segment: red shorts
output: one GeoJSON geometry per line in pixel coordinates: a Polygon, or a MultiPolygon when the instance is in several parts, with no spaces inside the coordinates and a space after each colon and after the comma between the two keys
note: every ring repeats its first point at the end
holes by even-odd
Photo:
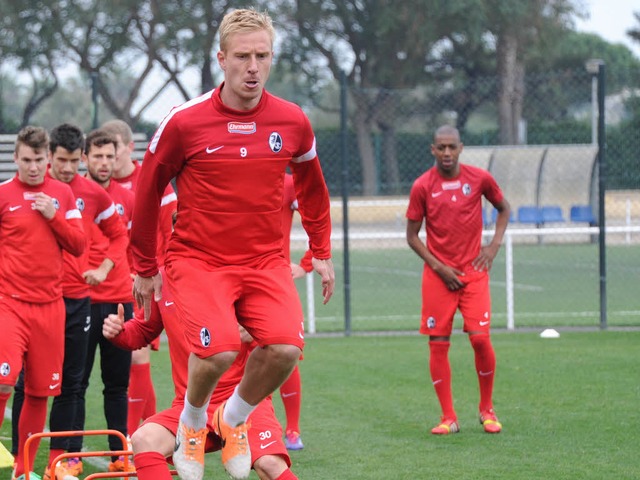
{"type": "MultiPolygon", "coordinates": [[[[276,417],[270,397],[259,404],[249,417],[248,422],[248,435],[252,464],[261,457],[267,455],[280,455],[290,468],[291,462],[282,438],[282,428],[276,417]]],[[[183,409],[183,403],[178,403],[169,408],[150,417],[144,421],[143,425],[147,423],[153,423],[161,425],[176,435],[180,415],[183,409]]],[[[205,446],[205,452],[211,452],[221,450],[220,438],[215,434],[211,420],[215,411],[219,404],[210,403],[208,410],[208,420],[207,427],[209,431],[205,446]]]]}
{"type": "Polygon", "coordinates": [[[0,317],[2,325],[2,333],[0,337],[0,384],[14,386],[23,367],[23,359],[25,372],[25,392],[32,396],[42,397],[59,395],[61,391],[65,336],[65,305],[62,298],[43,304],[23,302],[9,297],[0,296],[0,317]]]}
{"type": "Polygon", "coordinates": [[[455,312],[459,309],[464,319],[463,332],[489,332],[491,316],[491,301],[489,285],[489,275],[487,271],[478,272],[470,268],[465,271],[465,275],[459,278],[467,285],[456,291],[450,291],[438,274],[425,264],[422,281],[422,315],[420,333],[431,336],[450,336],[452,331],[455,312]]]}
{"type": "Polygon", "coordinates": [[[259,345],[282,344],[294,345],[302,349],[304,345],[304,328],[302,307],[288,265],[262,270],[237,266],[217,268],[211,267],[198,260],[188,259],[173,260],[166,265],[167,278],[174,298],[179,319],[184,327],[186,340],[191,351],[200,357],[205,358],[224,351],[240,350],[240,336],[237,323],[241,324],[253,337],[259,345]]]}

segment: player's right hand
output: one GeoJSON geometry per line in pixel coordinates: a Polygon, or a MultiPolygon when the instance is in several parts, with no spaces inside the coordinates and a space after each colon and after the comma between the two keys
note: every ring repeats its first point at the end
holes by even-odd
{"type": "Polygon", "coordinates": [[[459,277],[464,277],[464,272],[453,268],[446,265],[441,265],[443,266],[439,268],[435,271],[441,278],[449,290],[454,291],[458,290],[462,288],[466,285],[459,277]]]}
{"type": "Polygon", "coordinates": [[[111,314],[106,318],[104,319],[102,331],[104,337],[108,339],[112,339],[118,335],[123,331],[124,327],[124,306],[120,303],[117,308],[117,314],[111,314]]]}
{"type": "Polygon", "coordinates": [[[138,308],[143,308],[145,321],[149,320],[151,313],[151,304],[152,300],[158,302],[162,297],[162,277],[160,273],[156,273],[153,277],[141,277],[140,275],[136,275],[133,285],[133,295],[138,308]]]}

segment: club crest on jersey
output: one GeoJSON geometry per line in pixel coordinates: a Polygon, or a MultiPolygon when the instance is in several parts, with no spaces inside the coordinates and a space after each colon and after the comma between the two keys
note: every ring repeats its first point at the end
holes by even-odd
{"type": "Polygon", "coordinates": [[[118,203],[118,204],[115,205],[117,211],[120,216],[124,216],[125,212],[123,205],[118,203]]]}
{"type": "Polygon", "coordinates": [[[208,347],[210,345],[211,341],[211,335],[208,329],[204,327],[203,327],[200,332],[200,338],[201,342],[204,347],[208,347]]]}
{"type": "Polygon", "coordinates": [[[58,210],[60,209],[60,204],[57,198],[52,198],[52,203],[55,209],[58,210]]]}
{"type": "Polygon", "coordinates": [[[234,134],[252,134],[256,132],[256,122],[241,123],[243,122],[228,122],[227,127],[228,125],[228,132],[234,134]]]}
{"type": "Polygon", "coordinates": [[[84,211],[85,207],[85,203],[83,199],[79,197],[77,198],[76,199],[76,205],[77,209],[81,212],[84,211]]]}
{"type": "Polygon", "coordinates": [[[11,370],[10,365],[6,362],[5,362],[0,365],[0,375],[4,377],[8,376],[9,375],[11,370]]]}
{"type": "Polygon", "coordinates": [[[269,145],[271,149],[274,153],[278,153],[281,151],[283,142],[281,137],[279,133],[275,132],[270,133],[269,141],[269,145]]]}
{"type": "Polygon", "coordinates": [[[467,196],[470,195],[471,191],[471,186],[467,183],[465,183],[462,187],[462,191],[463,195],[467,196]]]}

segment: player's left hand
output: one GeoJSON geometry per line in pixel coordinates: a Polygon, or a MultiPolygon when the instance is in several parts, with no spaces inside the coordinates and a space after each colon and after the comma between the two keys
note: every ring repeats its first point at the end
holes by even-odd
{"type": "Polygon", "coordinates": [[[477,257],[473,260],[472,264],[473,268],[477,271],[490,271],[494,259],[497,253],[490,245],[488,245],[481,248],[479,253],[477,257]]]}
{"type": "Polygon", "coordinates": [[[323,300],[323,304],[326,304],[330,299],[333,294],[335,286],[335,278],[334,267],[331,259],[319,260],[321,259],[312,258],[312,264],[315,271],[320,275],[322,280],[323,300]]]}

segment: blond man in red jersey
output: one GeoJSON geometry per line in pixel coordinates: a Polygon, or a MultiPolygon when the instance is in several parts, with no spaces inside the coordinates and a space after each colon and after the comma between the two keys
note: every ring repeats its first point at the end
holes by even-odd
{"type": "Polygon", "coordinates": [[[209,399],[221,375],[229,368],[240,348],[239,322],[260,345],[249,356],[243,378],[232,396],[214,413],[214,426],[223,439],[222,462],[232,478],[246,478],[250,473],[251,457],[247,442],[247,418],[260,402],[281,385],[296,365],[304,344],[302,307],[284,254],[281,221],[284,175],[288,166],[293,171],[302,223],[310,238],[314,269],[321,275],[325,304],[333,294],[335,279],[330,246],[331,225],[329,197],[315,146],[315,138],[309,120],[300,107],[270,94],[263,88],[269,75],[273,58],[274,29],[269,15],[246,9],[231,11],[221,22],[218,62],[225,75],[222,85],[172,110],[162,122],[147,149],[139,178],[131,241],[137,275],[134,285],[136,299],[148,313],[152,299],[161,297],[161,281],[155,256],[158,213],[164,188],[174,176],[180,197],[177,220],[167,253],[166,272],[175,288],[175,300],[191,349],[188,386],[173,458],[178,471],[184,480],[201,480],[204,470],[202,451],[209,399]]]}
{"type": "Polygon", "coordinates": [[[441,422],[431,430],[433,434],[447,434],[459,432],[459,426],[452,399],[450,366],[448,357],[454,314],[459,308],[464,320],[464,327],[474,351],[480,390],[480,420],[486,433],[499,433],[502,427],[494,412],[492,398],[496,361],[489,334],[491,314],[489,282],[489,271],[500,247],[509,218],[510,208],[494,178],[487,171],[459,163],[459,156],[463,149],[458,130],[450,126],[442,126],[436,130],[431,150],[436,164],[414,182],[406,215],[408,220],[406,234],[408,244],[424,262],[422,282],[422,320],[420,332],[429,336],[431,378],[442,409],[441,422]],[[489,244],[482,247],[482,200],[483,196],[498,210],[494,235],[489,244]],[[424,221],[427,239],[426,244],[418,237],[424,221]]]}

